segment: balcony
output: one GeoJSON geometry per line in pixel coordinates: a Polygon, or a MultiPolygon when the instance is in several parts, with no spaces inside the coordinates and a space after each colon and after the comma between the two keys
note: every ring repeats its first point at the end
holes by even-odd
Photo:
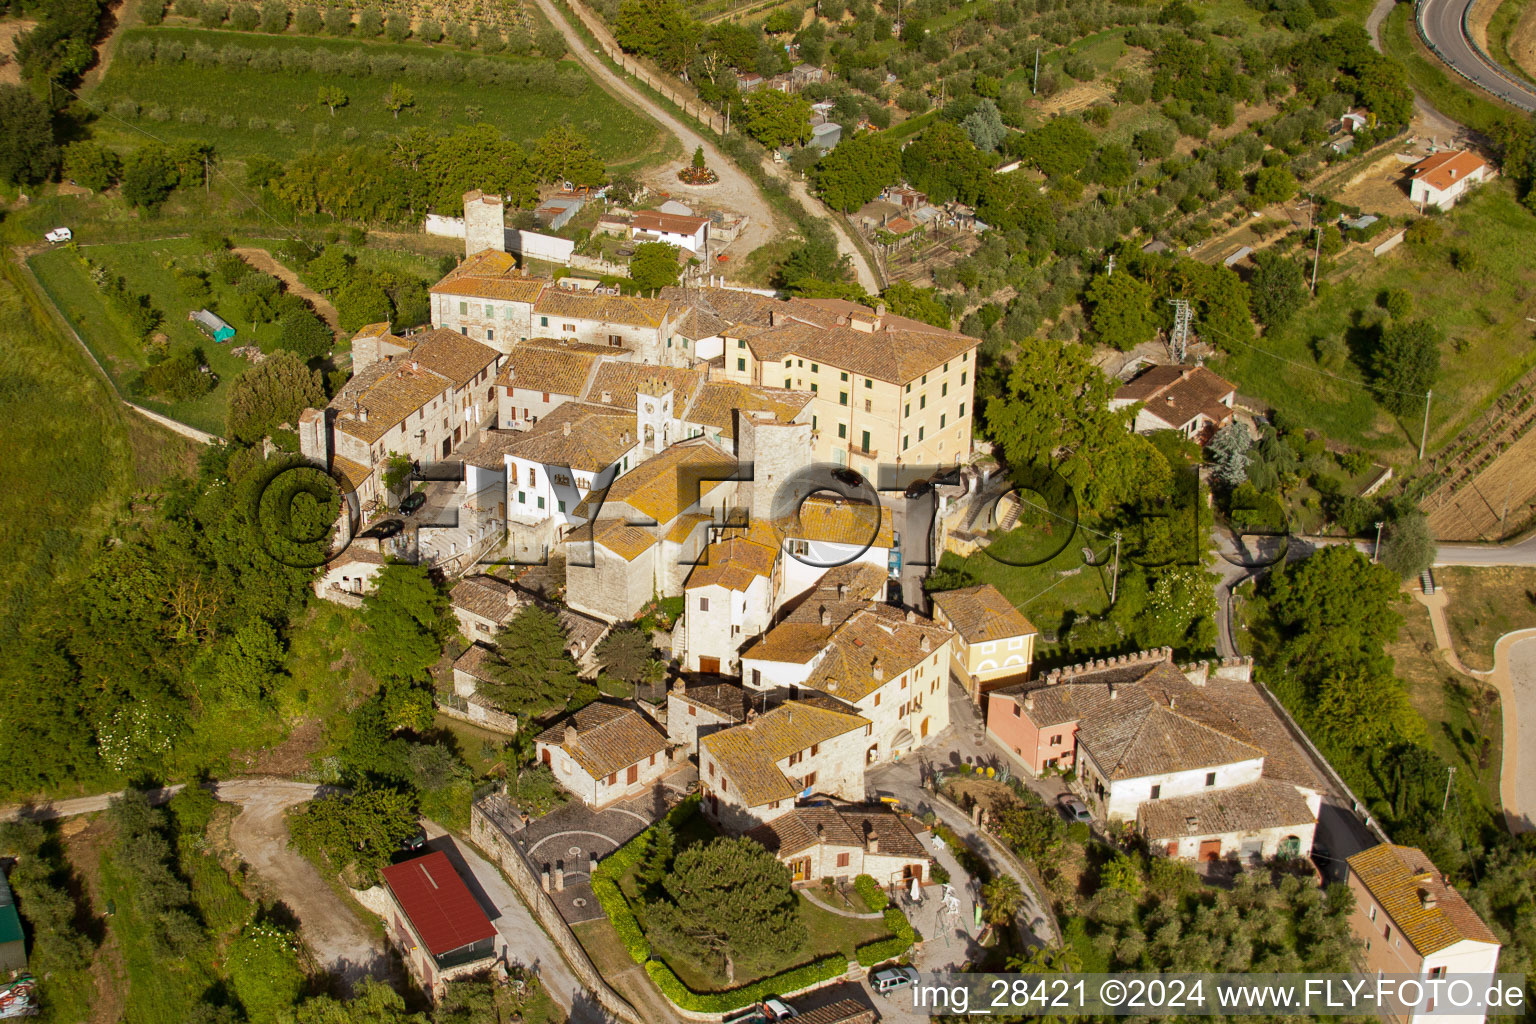
{"type": "Polygon", "coordinates": [[[848,450],[851,455],[869,459],[874,459],[878,458],[878,451],[874,449],[868,449],[852,444],[848,444],[848,450]]]}

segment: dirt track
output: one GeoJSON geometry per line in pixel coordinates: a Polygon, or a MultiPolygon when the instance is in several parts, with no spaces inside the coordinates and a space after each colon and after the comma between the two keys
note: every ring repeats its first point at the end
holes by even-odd
{"type": "Polygon", "coordinates": [[[302,283],[294,272],[277,261],[267,250],[253,247],[235,247],[233,252],[251,266],[281,280],[288,291],[309,302],[333,331],[339,330],[339,319],[335,307],[325,298],[302,283]]]}

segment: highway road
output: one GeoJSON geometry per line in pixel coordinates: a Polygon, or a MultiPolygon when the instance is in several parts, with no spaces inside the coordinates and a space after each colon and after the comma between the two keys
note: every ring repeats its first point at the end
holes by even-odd
{"type": "Polygon", "coordinates": [[[1473,0],[1422,0],[1417,13],[1426,35],[1439,57],[1465,78],[1500,99],[1526,111],[1536,111],[1536,89],[1479,52],[1467,33],[1467,14],[1473,0]]]}

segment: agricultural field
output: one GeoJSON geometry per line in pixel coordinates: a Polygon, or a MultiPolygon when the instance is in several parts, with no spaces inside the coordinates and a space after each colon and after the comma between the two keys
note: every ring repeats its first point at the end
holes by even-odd
{"type": "Polygon", "coordinates": [[[1370,353],[1385,312],[1377,308],[1379,294],[1388,287],[1408,290],[1418,316],[1432,316],[1445,335],[1440,376],[1429,415],[1429,451],[1444,443],[1536,364],[1529,316],[1536,316],[1536,270],[1529,258],[1533,227],[1531,214],[1516,201],[1511,188],[1502,181],[1483,188],[1441,220],[1441,239],[1425,246],[1404,245],[1379,259],[1366,259],[1329,279],[1317,298],[1281,329],[1264,335],[1260,349],[1239,347],[1212,364],[1222,373],[1239,382],[1244,393],[1287,412],[1328,438],[1361,448],[1375,457],[1409,462],[1416,455],[1423,421],[1418,415],[1397,419],[1372,399],[1359,361],[1370,353]],[[1329,362],[1326,339],[1344,339],[1348,356],[1340,363],[1329,362]],[[1452,268],[1451,255],[1462,251],[1477,254],[1466,272],[1452,268]]]}
{"type": "Polygon", "coordinates": [[[233,341],[217,345],[188,320],[189,312],[206,307],[227,312],[235,306],[235,289],[211,272],[207,277],[212,296],[202,301],[189,300],[180,288],[175,269],[211,269],[212,259],[204,243],[187,237],[161,240],[55,249],[35,256],[28,262],[44,291],[108,372],[121,393],[154,410],[210,433],[223,434],[226,395],[231,382],[253,364],[231,351],[245,345],[271,347],[278,337],[276,324],[244,322],[229,316],[238,333],[233,341]],[[156,332],[166,335],[168,356],[198,349],[218,384],[206,394],[186,400],[168,400],[144,393],[136,379],[151,365],[148,352],[93,278],[80,256],[88,258],[113,277],[121,277],[129,293],[148,296],[150,306],[163,316],[156,332]]]}
{"type": "Polygon", "coordinates": [[[513,140],[526,145],[563,120],[589,137],[603,159],[613,167],[637,167],[660,153],[658,127],[598,88],[574,64],[534,58],[462,55],[449,48],[161,26],[125,30],[114,61],[98,87],[84,97],[102,115],[94,127],[98,138],[116,147],[138,146],[146,132],[164,139],[210,141],[221,158],[243,159],[256,155],[284,160],[306,150],[359,142],[385,146],[414,128],[446,129],[489,122],[513,140]],[[343,99],[334,109],[320,100],[322,88],[339,87],[343,99]],[[410,104],[392,111],[385,100],[401,88],[410,95],[410,104]]]}

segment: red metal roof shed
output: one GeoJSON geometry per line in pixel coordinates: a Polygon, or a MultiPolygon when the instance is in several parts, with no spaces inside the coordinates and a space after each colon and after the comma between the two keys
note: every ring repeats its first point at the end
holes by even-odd
{"type": "Polygon", "coordinates": [[[494,937],[496,933],[490,921],[442,851],[435,851],[424,856],[385,868],[382,873],[385,882],[431,954],[440,957],[466,946],[494,937]]]}

